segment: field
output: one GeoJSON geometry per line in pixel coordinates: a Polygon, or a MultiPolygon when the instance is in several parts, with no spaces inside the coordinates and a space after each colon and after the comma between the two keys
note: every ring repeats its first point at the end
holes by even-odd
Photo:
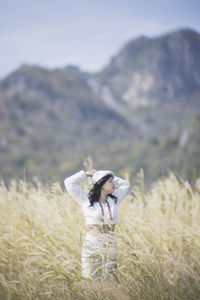
{"type": "MultiPolygon", "coordinates": [[[[118,266],[118,282],[96,282],[82,278],[81,271],[81,247],[84,237],[85,229],[81,210],[77,203],[66,192],[62,183],[55,183],[49,186],[44,186],[36,179],[32,183],[12,181],[8,187],[2,182],[0,188],[0,300],[23,299],[50,299],[78,299],[118,299],[122,300],[137,299],[141,300],[145,299],[200,299],[200,177],[192,187],[188,181],[180,178],[171,173],[153,184],[150,190],[146,192],[142,172],[132,181],[127,173],[123,175],[131,181],[131,191],[120,205],[119,214],[119,223],[116,229],[119,247],[118,266]]],[[[83,188],[89,189],[88,182],[83,182],[83,188]]]]}

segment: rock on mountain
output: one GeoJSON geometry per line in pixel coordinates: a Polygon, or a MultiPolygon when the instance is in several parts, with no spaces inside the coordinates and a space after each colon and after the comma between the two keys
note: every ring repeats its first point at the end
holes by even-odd
{"type": "Polygon", "coordinates": [[[200,89],[200,34],[190,29],[184,29],[153,38],[142,36],[127,43],[116,56],[113,57],[109,65],[96,75],[89,78],[90,85],[96,93],[100,94],[104,102],[111,105],[117,101],[120,104],[126,104],[133,107],[154,105],[158,102],[163,101],[170,101],[182,97],[190,96],[191,94],[199,93],[200,89]]]}

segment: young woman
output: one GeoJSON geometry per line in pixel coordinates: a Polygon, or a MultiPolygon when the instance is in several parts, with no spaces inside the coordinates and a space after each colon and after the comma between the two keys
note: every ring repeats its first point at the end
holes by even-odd
{"type": "Polygon", "coordinates": [[[64,180],[64,184],[68,192],[82,207],[83,214],[85,219],[86,231],[87,231],[82,249],[82,273],[84,277],[99,278],[107,279],[115,275],[117,264],[116,241],[114,234],[114,230],[115,226],[118,222],[118,207],[120,203],[126,195],[128,193],[130,185],[128,181],[114,175],[113,171],[105,170],[94,170],[86,171],[82,170],[74,174],[64,180]],[[92,188],[88,193],[80,187],[80,183],[88,177],[92,177],[92,188]]]}

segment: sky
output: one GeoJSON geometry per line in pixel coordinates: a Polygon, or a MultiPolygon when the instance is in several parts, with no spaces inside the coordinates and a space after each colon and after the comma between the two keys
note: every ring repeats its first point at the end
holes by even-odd
{"type": "Polygon", "coordinates": [[[56,68],[63,68],[68,65],[75,65],[84,71],[93,72],[99,71],[108,64],[111,58],[116,55],[126,43],[142,35],[149,37],[156,37],[179,29],[188,28],[192,29],[200,33],[200,0],[194,0],[85,0],[16,0],[0,0],[0,80],[17,69],[23,64],[38,65],[51,69],[56,68]]]}

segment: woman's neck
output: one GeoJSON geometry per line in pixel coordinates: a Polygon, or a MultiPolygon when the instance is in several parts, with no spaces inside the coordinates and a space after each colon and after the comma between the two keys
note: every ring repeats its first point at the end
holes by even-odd
{"type": "Polygon", "coordinates": [[[103,191],[102,190],[100,196],[99,201],[100,201],[104,203],[106,202],[107,195],[108,194],[103,191]]]}

